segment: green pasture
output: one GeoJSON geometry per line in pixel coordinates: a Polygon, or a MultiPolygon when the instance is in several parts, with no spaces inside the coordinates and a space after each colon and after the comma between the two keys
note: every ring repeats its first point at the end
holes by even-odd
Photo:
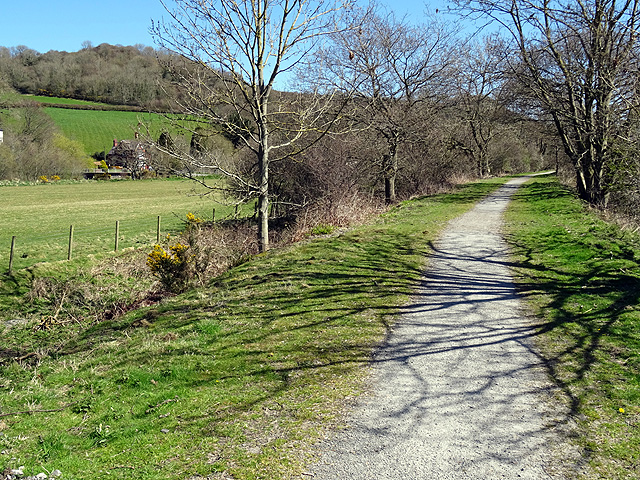
{"type": "Polygon", "coordinates": [[[84,146],[85,153],[91,155],[97,152],[109,151],[113,145],[113,139],[133,139],[136,131],[144,132],[145,128],[138,126],[142,124],[149,127],[152,137],[156,140],[163,128],[168,128],[168,122],[161,115],[148,113],[117,111],[104,111],[78,110],[58,108],[46,108],[47,113],[62,131],[66,137],[79,142],[84,146]]]}
{"type": "MultiPolygon", "coordinates": [[[[32,321],[3,330],[0,322],[0,401],[5,417],[0,443],[0,471],[24,465],[25,476],[59,469],[66,478],[164,480],[193,478],[282,479],[304,478],[305,466],[310,460],[310,447],[363,390],[373,348],[383,341],[399,310],[419,282],[429,247],[446,225],[497,186],[496,180],[467,186],[450,195],[437,195],[402,203],[368,224],[340,234],[316,238],[257,256],[233,268],[206,286],[100,322],[80,312],[68,319],[60,305],[74,306],[60,298],[23,307],[39,313],[32,321]],[[44,323],[60,312],[55,322],[44,323]]],[[[70,273],[58,284],[48,281],[47,288],[68,292],[66,299],[78,299],[76,292],[102,297],[109,284],[140,285],[140,276],[128,283],[123,274],[85,277],[70,273]]],[[[0,282],[9,297],[21,278],[0,282]]],[[[129,288],[118,288],[118,302],[129,288]]],[[[34,277],[43,272],[33,268],[34,277]]]]}
{"type": "MultiPolygon", "coordinates": [[[[45,111],[66,137],[81,143],[87,156],[104,151],[107,152],[112,148],[114,139],[122,140],[134,138],[135,133],[139,132],[142,137],[149,135],[153,140],[157,140],[162,131],[168,131],[174,137],[188,133],[161,114],[121,110],[87,110],[68,108],[56,108],[55,104],[100,106],[105,105],[95,102],[55,97],[24,95],[19,97],[33,100],[40,103],[45,107],[45,111]]],[[[220,140],[227,148],[231,148],[229,142],[225,140],[220,140]]],[[[185,128],[194,128],[198,126],[195,122],[185,128]]],[[[110,108],[118,108],[111,105],[106,105],[110,108]]]]}
{"type": "MultiPolygon", "coordinates": [[[[60,468],[65,478],[160,480],[193,478],[280,479],[305,478],[315,443],[365,389],[372,351],[384,338],[420,279],[430,247],[450,220],[465,212],[504,180],[496,179],[464,186],[451,194],[430,196],[401,203],[367,225],[260,254],[236,266],[203,287],[145,304],[139,302],[115,316],[95,316],[147,282],[139,270],[121,267],[143,263],[144,253],[133,250],[105,260],[119,260],[120,270],[108,262],[100,269],[86,269],[69,262],[42,265],[11,277],[0,275],[0,430],[0,471],[24,465],[25,476],[60,468]]],[[[568,479],[640,479],[640,237],[604,221],[552,178],[536,178],[517,191],[506,217],[505,234],[513,252],[512,263],[519,289],[539,327],[535,345],[554,387],[549,389],[550,431],[565,431],[567,443],[556,453],[568,479]]],[[[67,220],[90,211],[104,226],[115,220],[114,214],[146,205],[149,214],[157,201],[168,213],[176,210],[191,186],[183,181],[96,183],[82,195],[60,185],[0,188],[2,230],[24,224],[47,226],[50,214],[66,215],[67,220]]]]}
{"type": "Polygon", "coordinates": [[[8,269],[11,240],[12,236],[16,236],[16,245],[14,257],[14,268],[23,268],[38,262],[49,262],[67,259],[70,225],[74,226],[74,255],[85,255],[115,250],[115,222],[120,221],[119,248],[150,244],[157,240],[157,217],[161,216],[161,234],[165,235],[180,230],[188,212],[209,221],[215,207],[217,220],[230,214],[232,210],[212,201],[212,197],[202,197],[203,190],[194,190],[195,184],[186,180],[145,180],[141,181],[112,181],[106,182],[92,181],[64,184],[47,184],[28,186],[10,186],[0,187],[0,272],[8,269]]]}

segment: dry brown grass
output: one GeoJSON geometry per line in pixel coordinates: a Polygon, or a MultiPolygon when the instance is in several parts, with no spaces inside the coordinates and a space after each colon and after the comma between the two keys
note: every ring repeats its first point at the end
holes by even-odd
{"type": "Polygon", "coordinates": [[[383,211],[384,207],[380,200],[371,196],[366,196],[361,193],[353,191],[346,193],[339,198],[332,197],[323,199],[305,209],[299,216],[289,232],[289,242],[294,242],[303,239],[311,230],[320,225],[330,225],[340,228],[349,227],[362,224],[383,211]]]}

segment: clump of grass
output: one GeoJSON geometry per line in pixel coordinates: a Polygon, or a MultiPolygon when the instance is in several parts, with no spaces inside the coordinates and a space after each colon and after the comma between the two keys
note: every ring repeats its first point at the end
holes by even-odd
{"type": "Polygon", "coordinates": [[[328,224],[320,224],[312,228],[310,233],[313,235],[325,235],[333,233],[335,230],[335,226],[328,224]]]}
{"type": "Polygon", "coordinates": [[[449,220],[465,211],[496,186],[496,182],[469,185],[453,195],[427,197],[399,205],[372,223],[333,237],[315,239],[252,257],[224,273],[208,285],[101,322],[82,325],[72,332],[65,326],[55,326],[35,342],[30,339],[34,332],[26,325],[0,331],[0,406],[5,414],[0,457],[0,471],[24,464],[26,475],[57,468],[70,478],[107,478],[164,479],[202,478],[283,479],[301,474],[310,444],[364,388],[370,353],[385,336],[399,306],[406,301],[421,275],[429,245],[449,220]],[[36,356],[28,356],[36,348],[40,349],[36,356]]]}
{"type": "Polygon", "coordinates": [[[551,377],[558,387],[566,404],[569,424],[577,423],[572,439],[580,449],[593,477],[611,479],[638,478],[640,455],[640,298],[640,237],[601,220],[596,213],[588,211],[571,192],[551,179],[536,179],[517,192],[508,213],[509,225],[509,240],[515,253],[519,286],[537,315],[543,320],[538,337],[538,343],[551,377]]]}

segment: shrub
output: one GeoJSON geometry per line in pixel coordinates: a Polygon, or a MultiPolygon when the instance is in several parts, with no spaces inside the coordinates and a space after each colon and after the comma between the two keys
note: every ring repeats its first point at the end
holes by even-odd
{"type": "Polygon", "coordinates": [[[159,245],[155,245],[153,251],[148,254],[147,263],[154,276],[158,278],[163,287],[172,292],[180,292],[185,290],[193,277],[193,271],[191,267],[193,259],[189,245],[181,243],[177,243],[170,246],[168,251],[159,245]]]}
{"type": "Polygon", "coordinates": [[[256,226],[246,221],[230,221],[219,224],[207,224],[193,228],[187,228],[182,237],[191,247],[193,273],[197,278],[199,284],[204,285],[211,279],[219,275],[228,269],[243,262],[252,255],[258,253],[257,236],[256,226]]]}
{"type": "Polygon", "coordinates": [[[186,214],[186,228],[184,229],[188,230],[191,228],[196,228],[200,226],[203,222],[203,218],[197,217],[192,213],[190,212],[186,214]]]}
{"type": "Polygon", "coordinates": [[[312,235],[322,235],[331,234],[335,229],[336,228],[332,225],[328,224],[319,224],[312,229],[311,232],[312,235]]]}

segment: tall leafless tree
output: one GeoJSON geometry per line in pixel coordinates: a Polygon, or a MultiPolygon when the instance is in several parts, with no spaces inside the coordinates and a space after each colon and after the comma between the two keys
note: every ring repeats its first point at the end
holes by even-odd
{"type": "Polygon", "coordinates": [[[531,109],[528,113],[547,117],[553,122],[563,146],[575,169],[577,187],[580,197],[592,204],[605,207],[608,199],[608,175],[616,144],[625,141],[626,122],[633,110],[637,108],[638,98],[636,94],[638,73],[638,0],[458,0],[458,5],[466,11],[495,21],[508,32],[517,60],[510,65],[510,71],[527,89],[529,93],[537,102],[538,111],[531,109]]]}
{"type": "Polygon", "coordinates": [[[327,129],[335,117],[328,112],[334,107],[331,95],[317,95],[312,90],[274,99],[276,80],[285,76],[328,35],[342,29],[340,17],[342,11],[349,7],[348,1],[336,0],[175,0],[175,8],[163,3],[171,18],[168,22],[155,23],[152,28],[157,44],[185,61],[167,64],[167,68],[184,93],[178,101],[182,113],[221,127],[227,133],[240,141],[256,155],[258,178],[250,179],[238,174],[216,159],[209,159],[209,166],[216,167],[258,200],[259,234],[260,249],[269,249],[269,163],[293,155],[307,144],[309,135],[315,138],[327,129]]]}
{"type": "Polygon", "coordinates": [[[334,41],[331,47],[323,51],[318,63],[324,69],[318,76],[321,82],[347,92],[354,92],[356,102],[360,107],[357,111],[357,119],[363,127],[372,129],[384,142],[385,147],[380,156],[380,165],[385,183],[385,199],[388,204],[396,201],[395,183],[398,170],[398,155],[403,143],[422,128],[432,112],[438,108],[438,100],[443,97],[449,85],[454,49],[453,32],[446,24],[432,17],[428,23],[414,25],[406,19],[396,19],[393,13],[382,12],[377,6],[370,10],[359,13],[353,23],[361,26],[357,29],[341,32],[333,36],[334,41]]]}

